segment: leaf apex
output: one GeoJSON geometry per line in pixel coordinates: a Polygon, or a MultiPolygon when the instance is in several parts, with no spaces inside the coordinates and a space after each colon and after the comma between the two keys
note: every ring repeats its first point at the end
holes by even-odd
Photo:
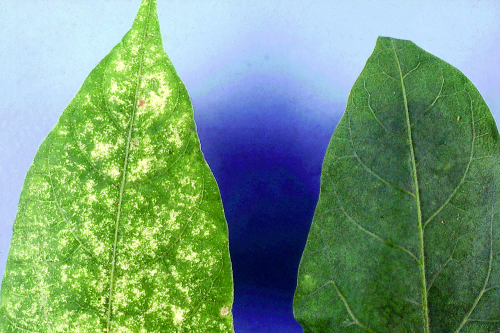
{"type": "Polygon", "coordinates": [[[133,28],[138,28],[142,26],[144,26],[144,20],[146,20],[146,22],[152,18],[157,18],[157,1],[155,0],[142,0],[140,6],[133,23],[133,28]]]}

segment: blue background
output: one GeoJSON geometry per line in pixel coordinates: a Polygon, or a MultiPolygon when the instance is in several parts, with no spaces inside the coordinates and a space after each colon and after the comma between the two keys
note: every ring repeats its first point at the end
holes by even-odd
{"type": "MultiPolygon", "coordinates": [[[[344,110],[349,91],[371,53],[378,35],[411,40],[421,47],[460,69],[478,88],[498,122],[500,118],[500,2],[496,0],[428,1],[377,1],[348,0],[328,1],[268,1],[158,0],[159,19],[165,48],[191,96],[203,152],[219,184],[230,232],[230,246],[235,280],[235,301],[233,310],[236,332],[303,332],[292,316],[292,301],[298,265],[318,198],[321,163],[331,135],[344,110]]],[[[78,1],[56,0],[2,0],[0,6],[0,276],[3,276],[18,201],[25,175],[39,146],[92,69],[121,39],[132,25],[140,0],[94,0],[78,1]]]]}

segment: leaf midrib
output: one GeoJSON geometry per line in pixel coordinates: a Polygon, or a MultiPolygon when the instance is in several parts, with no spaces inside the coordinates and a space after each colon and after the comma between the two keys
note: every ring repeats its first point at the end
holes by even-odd
{"type": "Polygon", "coordinates": [[[430,333],[428,307],[427,292],[425,272],[424,232],[419,191],[419,187],[415,155],[412,136],[410,119],[409,115],[408,104],[404,82],[404,78],[402,72],[400,62],[396,50],[393,39],[391,39],[391,43],[399,73],[402,92],[404,100],[405,113],[407,126],[408,143],[411,155],[411,165],[415,196],[417,215],[417,226],[419,237],[420,255],[420,259],[418,262],[420,272],[420,276],[422,300],[422,309],[424,329],[424,333],[430,333]]]}
{"type": "Polygon", "coordinates": [[[139,86],[141,82],[141,78],[140,74],[142,69],[144,53],[144,43],[146,39],[146,35],[148,30],[150,16],[151,12],[152,2],[148,2],[148,11],[146,19],[144,23],[144,30],[139,57],[139,68],[137,74],[137,80],[134,99],[127,140],[124,162],[122,172],[122,180],[120,184],[119,198],[118,202],[117,215],[115,226],[115,230],[113,246],[112,266],[110,276],[110,286],[108,308],[107,315],[106,332],[111,332],[111,320],[112,304],[114,289],[114,284],[116,261],[118,237],[119,222],[120,222],[123,194],[126,182],[126,175],[128,162],[128,158],[130,150],[133,127],[137,105],[139,86]]]}

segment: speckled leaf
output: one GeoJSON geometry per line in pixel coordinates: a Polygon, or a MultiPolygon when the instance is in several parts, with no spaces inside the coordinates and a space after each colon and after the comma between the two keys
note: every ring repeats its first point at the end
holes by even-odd
{"type": "Polygon", "coordinates": [[[1,291],[0,332],[82,332],[146,333],[154,332],[233,332],[231,308],[233,299],[231,266],[228,245],[227,227],[217,184],[200,150],[190,99],[163,48],[155,0],[143,0],[132,28],[90,74],[38,151],[24,183],[1,291]]]}
{"type": "Polygon", "coordinates": [[[345,112],[332,137],[324,160],[321,177],[321,193],[300,266],[294,302],[294,314],[306,332],[389,332],[393,333],[500,332],[500,232],[498,208],[499,164],[498,144],[499,135],[490,111],[474,86],[459,70],[421,49],[412,42],[379,37],[374,51],[351,90],[345,112]]]}

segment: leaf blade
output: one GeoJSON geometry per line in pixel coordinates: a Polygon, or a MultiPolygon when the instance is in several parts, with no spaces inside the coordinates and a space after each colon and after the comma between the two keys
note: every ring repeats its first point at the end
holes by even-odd
{"type": "Polygon", "coordinates": [[[463,331],[467,329],[481,329],[485,331],[494,325],[500,314],[489,310],[487,304],[495,304],[494,297],[499,274],[495,270],[498,260],[492,253],[498,244],[497,190],[498,184],[498,133],[492,116],[477,90],[461,72],[410,42],[388,38],[378,38],[376,47],[351,91],[345,113],[334,132],[323,163],[320,197],[300,267],[294,302],[294,314],[306,332],[368,331],[419,332],[463,331]],[[466,282],[462,277],[475,271],[475,276],[466,282]]]}
{"type": "Polygon", "coordinates": [[[227,228],[217,184],[201,152],[189,96],[163,48],[157,15],[156,0],[143,0],[132,27],[122,40],[94,69],[39,149],[25,181],[21,198],[5,275],[2,284],[0,310],[3,318],[0,322],[2,333],[21,330],[48,332],[184,332],[232,332],[232,276],[228,247],[227,228]]]}

